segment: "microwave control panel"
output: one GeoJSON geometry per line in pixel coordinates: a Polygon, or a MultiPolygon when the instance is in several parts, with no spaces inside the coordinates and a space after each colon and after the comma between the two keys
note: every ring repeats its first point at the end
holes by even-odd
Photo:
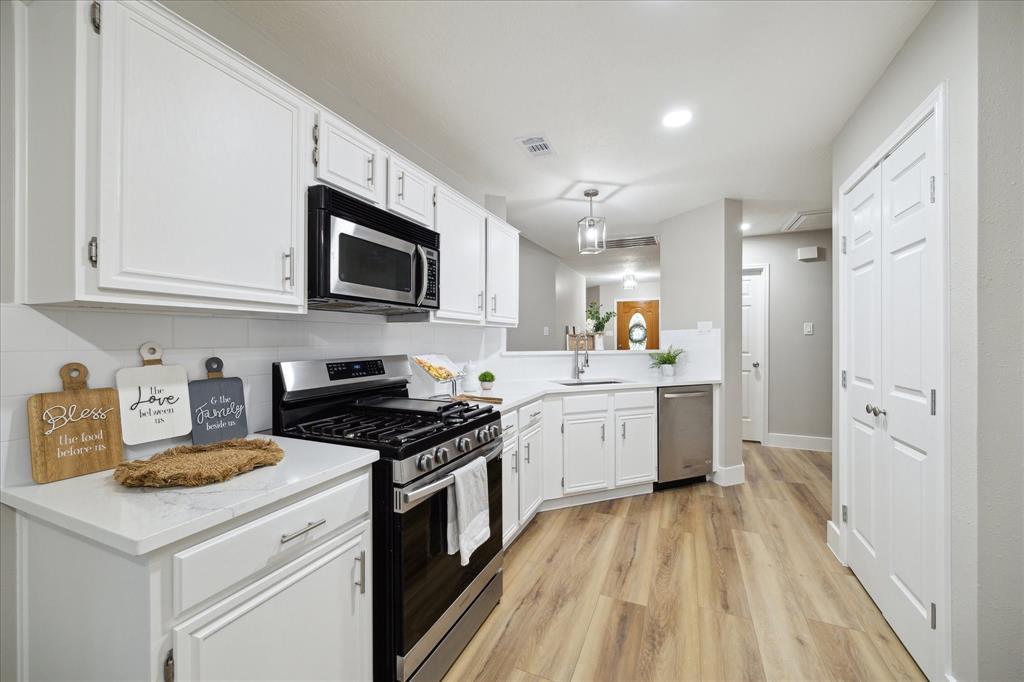
{"type": "Polygon", "coordinates": [[[374,359],[372,360],[346,361],[344,362],[330,362],[326,363],[329,377],[331,381],[385,375],[384,362],[380,359],[374,359]]]}
{"type": "Polygon", "coordinates": [[[425,300],[436,302],[438,301],[438,261],[435,259],[429,259],[427,265],[427,274],[426,272],[427,282],[425,300]]]}

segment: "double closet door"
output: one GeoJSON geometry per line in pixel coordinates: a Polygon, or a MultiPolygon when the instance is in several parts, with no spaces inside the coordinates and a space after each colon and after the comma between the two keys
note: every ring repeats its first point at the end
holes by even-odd
{"type": "Polygon", "coordinates": [[[944,532],[944,418],[937,407],[935,391],[942,383],[945,333],[942,328],[944,279],[942,219],[935,194],[941,190],[940,146],[935,115],[931,115],[843,197],[844,227],[847,254],[844,259],[846,344],[843,365],[847,374],[846,405],[842,419],[849,479],[847,556],[849,564],[926,675],[939,674],[935,608],[945,587],[941,539],[944,532]]]}

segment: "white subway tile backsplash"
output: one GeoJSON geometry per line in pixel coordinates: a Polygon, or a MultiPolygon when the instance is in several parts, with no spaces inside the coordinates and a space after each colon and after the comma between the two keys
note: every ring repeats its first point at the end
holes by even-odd
{"type": "Polygon", "coordinates": [[[28,395],[0,396],[0,441],[24,439],[28,437],[27,422],[27,405],[28,395]]]}
{"type": "Polygon", "coordinates": [[[212,355],[219,357],[224,361],[224,376],[239,376],[266,375],[272,374],[272,363],[278,360],[278,350],[271,348],[250,349],[246,348],[214,348],[212,355]]]}
{"type": "Polygon", "coordinates": [[[304,320],[250,319],[249,324],[249,345],[256,347],[305,346],[309,345],[309,324],[304,320]]]}
{"type": "Polygon", "coordinates": [[[65,325],[66,311],[37,309],[27,306],[5,304],[0,307],[0,348],[4,351],[29,351],[58,350],[66,348],[68,343],[68,332],[65,325]]]}
{"type": "Polygon", "coordinates": [[[29,443],[27,439],[0,442],[0,487],[12,485],[24,485],[32,482],[29,443]]]}
{"type": "Polygon", "coordinates": [[[245,318],[226,318],[212,319],[208,317],[191,316],[173,318],[173,346],[177,348],[197,348],[243,346],[249,345],[249,320],[245,318]]]}
{"type": "Polygon", "coordinates": [[[136,352],[128,351],[70,350],[62,351],[3,352],[2,370],[0,374],[0,395],[11,396],[58,391],[63,390],[59,372],[62,366],[70,362],[80,362],[85,364],[89,373],[87,380],[89,388],[100,388],[114,385],[114,375],[117,369],[126,366],[141,365],[141,360],[136,352]]]}
{"type": "Polygon", "coordinates": [[[137,349],[144,343],[151,341],[155,342],[166,348],[173,346],[173,317],[169,315],[129,313],[92,310],[73,310],[68,312],[65,324],[70,334],[68,349],[101,350],[120,350],[137,349]]]}

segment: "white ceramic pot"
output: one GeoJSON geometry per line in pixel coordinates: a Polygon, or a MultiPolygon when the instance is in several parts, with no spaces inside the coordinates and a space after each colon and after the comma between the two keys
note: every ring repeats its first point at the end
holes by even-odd
{"type": "Polygon", "coordinates": [[[489,382],[485,381],[480,383],[481,388],[484,390],[490,390],[493,388],[494,382],[489,382]]]}
{"type": "Polygon", "coordinates": [[[675,365],[663,364],[660,366],[660,370],[663,377],[675,377],[675,365]]]}
{"type": "Polygon", "coordinates": [[[603,332],[596,334],[595,339],[595,350],[600,351],[604,351],[604,336],[603,332]]]}

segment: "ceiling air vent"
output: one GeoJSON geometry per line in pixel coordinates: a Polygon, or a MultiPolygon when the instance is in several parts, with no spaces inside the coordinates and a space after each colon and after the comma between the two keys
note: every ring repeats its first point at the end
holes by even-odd
{"type": "Polygon", "coordinates": [[[832,225],[831,209],[819,209],[817,210],[799,211],[794,214],[786,224],[782,227],[781,232],[807,231],[825,229],[831,229],[832,225]]]}
{"type": "Polygon", "coordinates": [[[653,246],[658,246],[658,241],[656,236],[638,236],[636,237],[630,237],[614,239],[608,239],[606,242],[606,249],[620,249],[653,246]]]}
{"type": "Polygon", "coordinates": [[[536,135],[522,138],[517,140],[523,147],[528,156],[534,157],[552,155],[555,151],[549,141],[542,135],[536,135]]]}

